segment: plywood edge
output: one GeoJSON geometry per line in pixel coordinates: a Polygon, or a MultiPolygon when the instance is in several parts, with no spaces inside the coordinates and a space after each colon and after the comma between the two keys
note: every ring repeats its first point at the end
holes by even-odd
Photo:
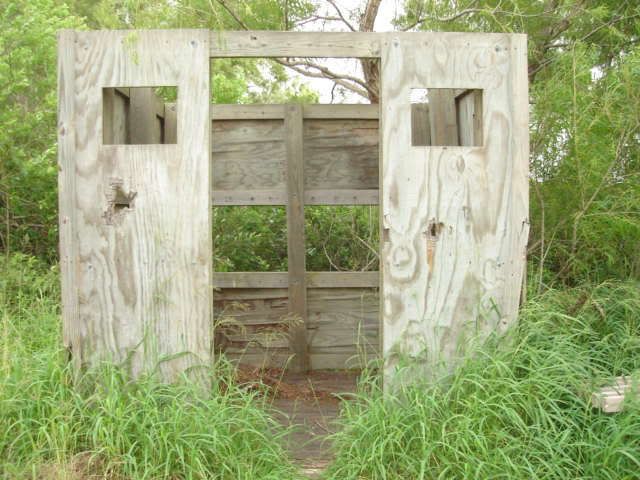
{"type": "MultiPolygon", "coordinates": [[[[80,332],[77,284],[77,247],[76,243],[77,227],[74,201],[76,196],[75,157],[75,113],[74,109],[75,95],[75,52],[76,32],[72,30],[60,30],[58,34],[58,188],[59,223],[59,237],[63,332],[63,342],[66,349],[80,348],[79,341],[80,332]]],[[[81,362],[80,354],[71,356],[77,370],[81,362]]]]}

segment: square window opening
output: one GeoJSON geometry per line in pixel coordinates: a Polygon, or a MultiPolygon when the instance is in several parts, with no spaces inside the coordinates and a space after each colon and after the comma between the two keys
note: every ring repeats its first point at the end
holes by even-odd
{"type": "Polygon", "coordinates": [[[102,92],[103,110],[103,145],[134,145],[157,144],[177,144],[177,107],[178,90],[176,86],[165,86],[163,87],[115,87],[103,88],[102,92]]]}
{"type": "Polygon", "coordinates": [[[213,270],[217,272],[287,272],[287,232],[286,210],[284,206],[215,206],[212,213],[213,221],[213,270]]]}
{"type": "Polygon", "coordinates": [[[412,146],[461,146],[466,147],[483,146],[483,91],[479,89],[453,89],[415,88],[410,90],[411,116],[411,138],[412,146]]]}
{"type": "Polygon", "coordinates": [[[379,245],[378,206],[370,205],[329,206],[324,205],[305,206],[305,219],[306,267],[307,271],[323,272],[330,271],[377,271],[379,260],[379,245]]]}

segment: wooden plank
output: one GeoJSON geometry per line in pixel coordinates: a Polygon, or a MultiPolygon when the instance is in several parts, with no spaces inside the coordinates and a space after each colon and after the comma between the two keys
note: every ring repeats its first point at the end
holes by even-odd
{"type": "Polygon", "coordinates": [[[66,113],[61,117],[76,124],[74,152],[65,161],[74,167],[75,194],[64,188],[61,192],[63,212],[75,211],[76,227],[72,238],[64,234],[63,243],[75,246],[74,274],[64,268],[63,276],[75,286],[74,299],[80,309],[77,317],[65,314],[63,323],[77,332],[71,340],[70,349],[78,364],[89,366],[108,361],[130,365],[133,377],[155,370],[163,381],[173,381],[186,371],[198,376],[198,366],[210,367],[212,330],[210,185],[209,32],[201,30],[150,31],[76,31],[75,65],[68,80],[75,81],[73,97],[75,111],[70,119],[66,113]],[[176,85],[180,93],[177,118],[182,128],[178,145],[102,145],[102,89],[106,87],[146,87],[150,85],[176,85]]]}
{"type": "MultiPolygon", "coordinates": [[[[212,277],[212,284],[214,288],[231,289],[249,289],[288,288],[288,272],[213,272],[212,277]]],[[[360,287],[378,287],[379,279],[379,272],[373,271],[365,272],[305,272],[306,284],[308,288],[337,288],[360,287]]]]}
{"type": "Polygon", "coordinates": [[[228,120],[226,121],[213,121],[212,134],[213,190],[286,190],[286,153],[284,140],[285,132],[283,120],[228,120]]]}
{"type": "Polygon", "coordinates": [[[176,104],[165,104],[164,109],[164,126],[163,135],[164,143],[169,144],[177,144],[177,108],[176,104]]]}
{"type": "Polygon", "coordinates": [[[380,57],[380,45],[384,35],[367,32],[291,32],[259,31],[211,32],[211,44],[210,56],[214,58],[243,57],[306,57],[353,58],[369,58],[380,57]]]}
{"type": "Polygon", "coordinates": [[[287,162],[287,217],[289,292],[289,312],[299,318],[301,322],[298,326],[290,328],[291,349],[295,355],[291,369],[298,371],[307,371],[309,367],[308,348],[306,336],[307,311],[306,300],[305,267],[305,256],[306,252],[304,230],[305,219],[304,214],[304,172],[303,149],[303,118],[301,105],[287,105],[285,112],[285,139],[287,162]]]}
{"type": "Polygon", "coordinates": [[[455,91],[449,88],[441,89],[431,88],[428,93],[429,97],[429,123],[431,131],[430,135],[431,139],[430,145],[435,146],[458,146],[458,132],[455,103],[455,91]]]}
{"type": "Polygon", "coordinates": [[[108,88],[102,90],[103,100],[103,144],[129,144],[129,97],[127,88],[127,96],[121,93],[123,89],[116,89],[108,88]]]}
{"type": "Polygon", "coordinates": [[[59,233],[62,313],[62,333],[64,346],[70,354],[75,371],[79,373],[82,363],[82,356],[75,351],[82,344],[83,326],[79,311],[78,283],[79,273],[77,236],[78,232],[77,210],[75,205],[76,193],[75,158],[75,90],[75,32],[70,30],[61,30],[58,34],[58,183],[59,233]]]}
{"type": "MultiPolygon", "coordinates": [[[[212,193],[212,206],[253,205],[286,205],[287,197],[286,191],[280,190],[214,190],[212,193]]],[[[309,190],[304,192],[305,205],[377,205],[379,200],[378,189],[373,190],[309,190]]]]}
{"type": "Polygon", "coordinates": [[[304,129],[305,190],[312,190],[324,189],[329,190],[349,190],[353,189],[374,190],[378,188],[378,162],[379,154],[378,149],[379,139],[378,120],[341,120],[305,120],[304,129]]]}
{"type": "Polygon", "coordinates": [[[214,272],[212,275],[212,284],[214,288],[263,288],[288,288],[288,272],[214,272]]]}
{"type": "Polygon", "coordinates": [[[456,110],[459,144],[461,146],[482,146],[482,90],[477,90],[469,89],[456,96],[456,110]]]}
{"type": "Polygon", "coordinates": [[[286,205],[287,199],[287,194],[286,190],[212,190],[212,206],[251,205],[286,205]]]}
{"type": "Polygon", "coordinates": [[[379,104],[306,104],[303,108],[305,119],[330,119],[334,120],[347,119],[363,119],[378,120],[379,116],[379,104]]]}
{"type": "Polygon", "coordinates": [[[377,205],[379,201],[379,193],[377,189],[370,189],[366,190],[360,189],[346,190],[348,189],[326,190],[322,190],[314,189],[305,191],[305,205],[377,205]]]}
{"type": "MultiPolygon", "coordinates": [[[[284,105],[258,104],[211,104],[211,111],[212,120],[216,121],[225,120],[280,120],[284,119],[284,105]]],[[[303,117],[306,119],[368,119],[377,120],[379,117],[379,105],[375,104],[305,104],[303,107],[303,117]]]]}
{"type": "MultiPolygon", "coordinates": [[[[213,138],[212,157],[214,172],[213,191],[225,190],[224,198],[214,193],[214,202],[221,204],[233,204],[237,196],[228,191],[240,190],[238,204],[281,204],[281,196],[272,196],[274,190],[284,191],[286,187],[285,166],[284,124],[282,120],[213,120],[213,138]],[[266,195],[260,194],[247,193],[254,190],[264,191],[266,195]]],[[[372,192],[366,193],[364,200],[352,202],[350,198],[344,198],[339,195],[347,190],[376,190],[378,186],[378,120],[304,120],[305,190],[331,190],[337,193],[328,197],[327,204],[375,204],[372,192]]]]}
{"type": "Polygon", "coordinates": [[[257,104],[211,104],[211,117],[213,121],[228,120],[284,120],[285,105],[257,104]]]}
{"type": "Polygon", "coordinates": [[[379,283],[379,272],[375,271],[368,271],[364,272],[307,272],[306,279],[308,288],[317,288],[322,287],[335,288],[358,287],[378,287],[379,283]]]}
{"type": "Polygon", "coordinates": [[[130,93],[129,114],[130,144],[134,145],[157,144],[161,144],[161,128],[156,116],[157,108],[157,99],[152,88],[148,87],[146,88],[131,88],[130,93]]]}
{"type": "Polygon", "coordinates": [[[431,130],[429,118],[430,118],[429,109],[429,105],[427,104],[416,103],[411,105],[411,141],[413,146],[431,146],[431,130]]]}
{"type": "Polygon", "coordinates": [[[383,142],[381,159],[381,294],[385,385],[391,385],[398,374],[396,367],[401,360],[415,359],[415,366],[405,370],[407,377],[429,378],[443,373],[439,368],[451,368],[472,342],[481,339],[490,332],[501,332],[514,322],[517,316],[528,231],[528,129],[526,39],[525,35],[450,33],[446,34],[424,32],[411,35],[391,34],[382,55],[381,80],[383,104],[381,123],[382,138],[394,140],[383,142]],[[410,105],[406,92],[416,87],[416,78],[427,89],[484,89],[484,130],[491,133],[484,147],[441,147],[417,148],[411,146],[410,105]],[[490,67],[475,62],[479,58],[491,58],[490,67]],[[493,75],[485,75],[488,67],[493,75]]]}

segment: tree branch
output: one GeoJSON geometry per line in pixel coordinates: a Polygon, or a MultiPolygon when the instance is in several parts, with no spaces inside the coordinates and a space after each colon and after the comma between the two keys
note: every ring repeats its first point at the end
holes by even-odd
{"type": "Polygon", "coordinates": [[[334,0],[327,0],[333,7],[336,11],[339,17],[342,21],[351,31],[355,32],[356,30],[353,26],[344,16],[339,8],[336,4],[334,0]]]}

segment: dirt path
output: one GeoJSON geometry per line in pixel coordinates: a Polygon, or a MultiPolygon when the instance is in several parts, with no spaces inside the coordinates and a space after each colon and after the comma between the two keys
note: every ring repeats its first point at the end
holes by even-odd
{"type": "Polygon", "coordinates": [[[287,440],[286,446],[295,462],[299,464],[303,472],[310,478],[318,478],[332,459],[329,443],[326,439],[329,434],[335,432],[335,421],[340,411],[340,401],[334,394],[354,392],[357,380],[357,373],[348,371],[318,371],[307,375],[285,374],[282,378],[283,394],[276,397],[273,401],[276,417],[283,425],[295,427],[287,440]]]}

